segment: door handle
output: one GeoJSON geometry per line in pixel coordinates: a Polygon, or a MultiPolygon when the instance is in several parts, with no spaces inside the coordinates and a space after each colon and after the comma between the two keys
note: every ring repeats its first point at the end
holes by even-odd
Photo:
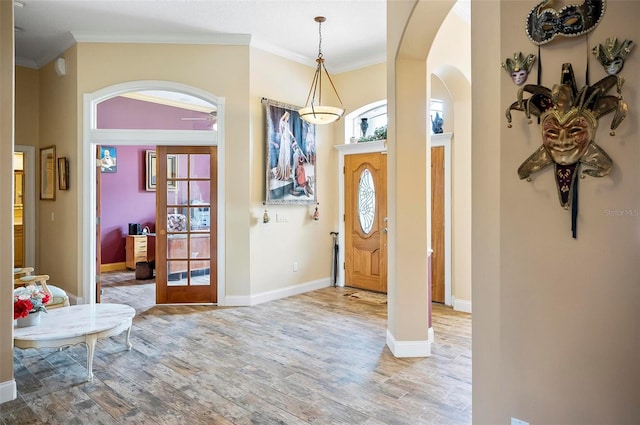
{"type": "Polygon", "coordinates": [[[388,229],[389,228],[385,227],[384,228],[380,230],[384,233],[388,233],[388,229]]]}

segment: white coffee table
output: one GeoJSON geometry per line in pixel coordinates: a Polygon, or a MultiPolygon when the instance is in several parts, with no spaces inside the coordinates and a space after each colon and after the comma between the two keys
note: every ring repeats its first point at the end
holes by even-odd
{"type": "Polygon", "coordinates": [[[127,350],[131,350],[130,333],[135,310],[131,306],[120,304],[83,304],[49,310],[48,313],[41,313],[41,323],[35,326],[20,328],[14,326],[14,346],[22,349],[33,348],[57,348],[84,343],[87,347],[87,377],[90,382],[93,378],[92,365],[95,346],[98,339],[114,336],[127,331],[126,342],[127,350]]]}

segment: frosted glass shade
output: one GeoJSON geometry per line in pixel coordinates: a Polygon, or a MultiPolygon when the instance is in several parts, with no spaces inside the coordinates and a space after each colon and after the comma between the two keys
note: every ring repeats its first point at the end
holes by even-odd
{"type": "Polygon", "coordinates": [[[299,110],[299,114],[302,119],[312,124],[328,124],[336,121],[341,118],[345,111],[344,109],[331,106],[313,106],[315,107],[308,106],[299,110]]]}

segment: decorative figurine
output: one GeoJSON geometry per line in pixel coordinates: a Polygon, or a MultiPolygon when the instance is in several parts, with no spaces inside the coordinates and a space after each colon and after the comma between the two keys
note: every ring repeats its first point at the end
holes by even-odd
{"type": "Polygon", "coordinates": [[[507,58],[501,65],[509,74],[516,85],[519,86],[523,85],[526,81],[536,59],[536,55],[530,54],[525,57],[520,51],[519,53],[513,53],[513,59],[507,58]]]}
{"type": "Polygon", "coordinates": [[[432,123],[432,130],[434,134],[439,134],[443,133],[443,118],[440,116],[438,111],[436,111],[435,116],[435,117],[431,119],[432,123]]]}
{"type": "Polygon", "coordinates": [[[602,65],[607,73],[610,75],[616,75],[622,70],[625,60],[630,53],[635,44],[633,41],[627,39],[621,43],[614,37],[606,39],[605,43],[594,47],[592,51],[596,58],[602,65]]]}

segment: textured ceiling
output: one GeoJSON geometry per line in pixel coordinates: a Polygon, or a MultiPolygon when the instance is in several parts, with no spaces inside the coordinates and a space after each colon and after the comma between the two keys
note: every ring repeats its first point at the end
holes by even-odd
{"type": "Polygon", "coordinates": [[[38,68],[55,58],[77,41],[134,42],[247,43],[249,39],[251,45],[314,67],[319,42],[318,25],[314,20],[314,16],[324,16],[328,19],[322,26],[322,48],[330,73],[341,72],[385,61],[386,55],[386,0],[69,0],[17,0],[15,9],[16,43],[16,61],[19,65],[38,68]]]}

